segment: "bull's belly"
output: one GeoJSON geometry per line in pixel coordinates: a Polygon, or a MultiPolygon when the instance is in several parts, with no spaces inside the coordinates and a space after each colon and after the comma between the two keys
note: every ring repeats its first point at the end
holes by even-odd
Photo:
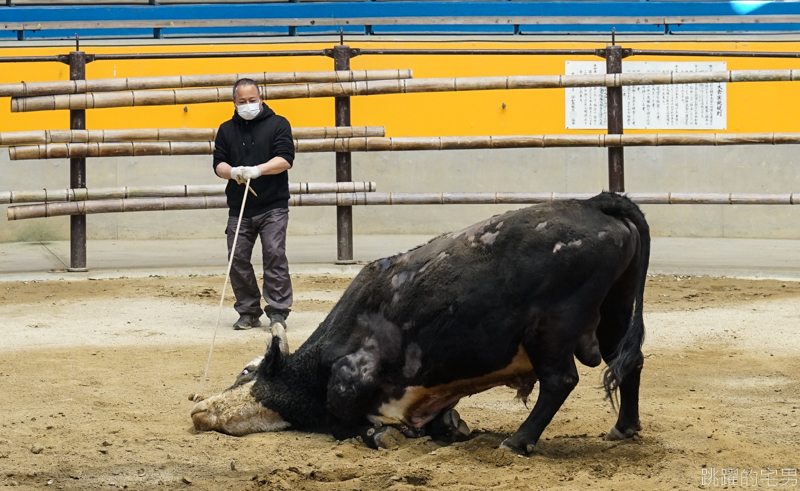
{"type": "Polygon", "coordinates": [[[431,387],[415,386],[405,387],[402,397],[390,399],[379,406],[375,414],[367,415],[372,423],[397,424],[420,428],[429,422],[442,411],[455,405],[461,398],[487,390],[494,387],[504,385],[517,389],[519,397],[526,398],[536,381],[531,362],[521,345],[517,353],[508,365],[503,369],[477,377],[455,381],[431,387]]]}

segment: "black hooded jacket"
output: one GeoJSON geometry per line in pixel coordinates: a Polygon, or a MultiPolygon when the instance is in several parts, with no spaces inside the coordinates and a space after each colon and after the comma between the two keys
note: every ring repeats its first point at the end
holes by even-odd
{"type": "MultiPolygon", "coordinates": [[[[249,121],[242,118],[235,112],[231,120],[226,121],[220,126],[216,136],[213,165],[215,171],[220,162],[225,162],[233,167],[242,166],[254,166],[264,163],[277,156],[282,157],[292,166],[294,157],[294,143],[289,122],[283,117],[278,115],[262,101],[262,109],[259,115],[249,121]]],[[[274,175],[265,175],[251,181],[250,186],[257,193],[257,197],[250,193],[247,198],[244,213],[244,217],[252,217],[277,208],[287,208],[289,199],[288,172],[284,172],[274,175]]],[[[226,189],[227,202],[230,216],[238,216],[241,206],[245,185],[240,185],[234,180],[229,180],[226,189]]]]}

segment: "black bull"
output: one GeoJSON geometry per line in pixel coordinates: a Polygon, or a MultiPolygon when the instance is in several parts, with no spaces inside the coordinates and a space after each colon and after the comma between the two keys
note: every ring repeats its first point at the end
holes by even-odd
{"type": "MultiPolygon", "coordinates": [[[[258,370],[243,374],[233,387],[196,405],[192,412],[195,428],[237,434],[293,428],[329,432],[373,426],[366,436],[392,427],[411,437],[434,431],[438,422],[458,429],[459,422],[451,410],[461,398],[500,385],[512,386],[524,400],[539,380],[539,395],[527,420],[502,445],[519,453],[528,453],[579,380],[574,358],[593,368],[605,360],[604,387],[611,400],[619,388],[619,418],[607,437],[625,439],[639,431],[638,401],[644,332],[642,302],[650,249],[649,228],[640,210],[626,198],[607,192],[588,200],[552,203],[508,212],[454,233],[443,235],[409,252],[373,262],[365,266],[321,325],[295,353],[289,354],[284,335],[273,337],[258,370]]],[[[367,443],[381,445],[380,438],[367,443]]]]}

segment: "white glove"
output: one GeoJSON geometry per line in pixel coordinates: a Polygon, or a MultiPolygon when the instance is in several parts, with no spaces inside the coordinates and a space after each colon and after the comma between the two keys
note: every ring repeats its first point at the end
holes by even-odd
{"type": "Polygon", "coordinates": [[[244,167],[240,174],[242,175],[246,183],[246,179],[256,179],[262,175],[261,170],[256,166],[249,167],[244,167]]]}
{"type": "Polygon", "coordinates": [[[238,166],[240,167],[232,167],[230,173],[230,177],[232,180],[236,180],[238,184],[243,184],[247,181],[242,176],[242,171],[246,168],[244,167],[238,166]]]}
{"type": "Polygon", "coordinates": [[[257,166],[253,166],[249,167],[240,166],[231,168],[230,175],[231,175],[231,179],[236,180],[238,184],[245,184],[248,179],[254,179],[261,176],[261,171],[257,166]]]}

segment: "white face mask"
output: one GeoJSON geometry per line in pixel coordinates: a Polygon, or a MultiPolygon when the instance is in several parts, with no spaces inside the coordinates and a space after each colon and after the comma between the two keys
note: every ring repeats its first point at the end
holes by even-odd
{"type": "Polygon", "coordinates": [[[255,118],[260,113],[261,109],[261,102],[254,102],[256,103],[242,104],[236,106],[237,112],[242,118],[249,121],[255,118]]]}

